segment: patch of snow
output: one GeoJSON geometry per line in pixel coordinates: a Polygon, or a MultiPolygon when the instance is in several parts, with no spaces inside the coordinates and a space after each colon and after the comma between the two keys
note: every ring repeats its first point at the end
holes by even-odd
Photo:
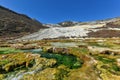
{"type": "Polygon", "coordinates": [[[92,31],[96,30],[93,28],[103,27],[104,24],[100,24],[90,25],[86,24],[88,25],[78,25],[70,27],[53,27],[45,29],[43,29],[39,31],[34,33],[27,36],[25,36],[20,39],[25,40],[39,40],[47,38],[54,38],[65,37],[69,37],[70,38],[74,36],[75,37],[83,37],[88,35],[86,34],[90,32],[90,30],[94,30],[92,31]]]}
{"type": "Polygon", "coordinates": [[[107,28],[110,30],[120,30],[120,28],[107,28]]]}

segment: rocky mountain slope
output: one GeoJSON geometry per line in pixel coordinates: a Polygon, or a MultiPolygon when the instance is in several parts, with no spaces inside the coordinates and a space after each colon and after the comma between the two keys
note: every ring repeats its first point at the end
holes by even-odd
{"type": "Polygon", "coordinates": [[[93,37],[91,38],[107,38],[116,37],[120,37],[120,18],[114,18],[110,19],[96,21],[86,22],[75,22],[77,23],[71,22],[63,22],[59,24],[53,24],[45,25],[49,27],[48,29],[41,30],[32,34],[22,37],[21,39],[30,40],[34,40],[49,39],[64,38],[89,38],[93,37]]]}
{"type": "Polygon", "coordinates": [[[0,38],[2,38],[7,39],[7,38],[9,39],[15,37],[13,38],[24,36],[24,35],[32,33],[37,31],[42,28],[42,29],[46,27],[44,26],[39,22],[38,21],[31,18],[23,14],[19,14],[13,11],[8,9],[1,6],[0,7],[0,38]]]}
{"type": "Polygon", "coordinates": [[[119,17],[115,18],[108,19],[95,21],[85,22],[66,21],[55,24],[43,24],[23,14],[19,14],[15,12],[1,6],[0,7],[0,38],[1,40],[5,39],[10,39],[27,40],[35,40],[48,39],[65,38],[92,38],[103,38],[120,37],[120,19],[119,17]]]}

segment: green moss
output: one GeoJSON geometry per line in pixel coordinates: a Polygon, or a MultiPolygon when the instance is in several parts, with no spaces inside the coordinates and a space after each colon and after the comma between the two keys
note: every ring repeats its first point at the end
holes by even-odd
{"type": "Polygon", "coordinates": [[[120,67],[118,67],[118,66],[114,64],[111,66],[111,70],[116,71],[114,72],[119,71],[120,71],[120,67]]]}
{"type": "Polygon", "coordinates": [[[88,42],[88,45],[93,46],[104,47],[106,47],[106,45],[101,43],[101,44],[97,42],[88,42]]]}
{"type": "Polygon", "coordinates": [[[23,52],[22,51],[17,49],[11,48],[2,48],[1,46],[0,50],[0,54],[4,54],[13,53],[23,52]]]}
{"type": "Polygon", "coordinates": [[[101,61],[106,64],[108,63],[112,63],[115,62],[115,59],[105,58],[107,57],[101,56],[96,56],[95,58],[100,61],[101,61]]]}
{"type": "Polygon", "coordinates": [[[78,68],[82,66],[83,62],[82,60],[78,59],[76,59],[78,58],[72,55],[67,55],[63,54],[65,55],[59,54],[45,53],[41,53],[41,57],[45,57],[51,59],[52,58],[57,60],[57,65],[61,65],[62,64],[66,66],[71,69],[76,68],[78,68]]]}
{"type": "Polygon", "coordinates": [[[116,75],[120,75],[120,67],[119,67],[114,63],[110,64],[105,65],[107,64],[102,64],[101,68],[105,69],[106,71],[111,73],[112,74],[116,75]]]}
{"type": "Polygon", "coordinates": [[[0,63],[0,65],[4,65],[10,62],[9,60],[5,59],[6,60],[1,60],[0,63]]]}
{"type": "Polygon", "coordinates": [[[114,44],[111,42],[107,41],[103,43],[101,42],[102,43],[96,42],[88,42],[88,45],[92,46],[103,47],[111,48],[116,46],[118,46],[114,44]]]}
{"type": "Polygon", "coordinates": [[[88,54],[89,52],[90,51],[86,48],[77,48],[73,47],[72,49],[71,47],[71,53],[76,54],[74,53],[84,54],[88,54]]]}

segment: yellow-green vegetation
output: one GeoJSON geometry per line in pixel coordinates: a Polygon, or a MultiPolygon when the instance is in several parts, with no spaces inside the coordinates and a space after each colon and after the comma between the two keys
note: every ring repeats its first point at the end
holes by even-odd
{"type": "Polygon", "coordinates": [[[29,71],[43,69],[47,67],[51,67],[49,66],[53,67],[51,66],[57,63],[56,62],[54,59],[51,59],[41,58],[39,54],[25,53],[18,53],[14,54],[1,54],[0,57],[0,77],[1,79],[7,76],[9,75],[7,74],[11,75],[8,73],[19,71],[17,72],[24,70],[26,71],[31,70],[29,71]]]}
{"type": "Polygon", "coordinates": [[[2,48],[1,46],[0,50],[0,54],[4,54],[13,53],[18,53],[23,51],[17,49],[6,47],[7,48],[2,48]]]}
{"type": "Polygon", "coordinates": [[[71,69],[78,68],[82,66],[83,62],[81,59],[75,57],[75,56],[71,55],[67,55],[63,54],[65,55],[58,54],[54,54],[46,53],[44,54],[45,53],[41,54],[41,57],[44,57],[50,59],[56,59],[57,63],[56,66],[60,65],[64,65],[71,69]]]}
{"type": "Polygon", "coordinates": [[[61,48],[59,48],[59,53],[56,48],[56,52],[51,53],[50,51],[52,50],[48,50],[48,52],[41,52],[41,49],[39,49],[27,50],[27,52],[37,53],[41,55],[41,57],[49,59],[55,59],[57,61],[56,66],[63,65],[67,66],[69,68],[73,69],[74,68],[78,68],[82,66],[83,62],[84,61],[79,58],[71,54],[68,54],[67,52],[68,50],[62,53],[61,50],[64,50],[61,48]]]}
{"type": "Polygon", "coordinates": [[[34,56],[33,56],[29,53],[17,53],[15,54],[4,54],[0,55],[0,67],[1,71],[3,71],[7,72],[15,70],[22,67],[26,67],[26,68],[32,65],[32,61],[34,61],[34,56]],[[28,57],[28,58],[27,59],[27,57],[28,57]]]}
{"type": "Polygon", "coordinates": [[[108,71],[107,67],[106,68],[104,67],[105,65],[102,62],[98,62],[97,66],[95,67],[102,73],[100,73],[100,76],[103,80],[119,80],[120,79],[120,76],[119,75],[116,75],[108,71]],[[104,65],[104,66],[103,66],[104,65]]]}
{"type": "Polygon", "coordinates": [[[108,58],[105,56],[97,55],[93,56],[96,57],[94,58],[104,63],[105,64],[109,63],[113,63],[117,61],[113,58],[108,58]]]}
{"type": "Polygon", "coordinates": [[[78,48],[72,47],[74,48],[70,48],[70,53],[73,54],[79,55],[84,54],[88,54],[89,52],[90,51],[86,48],[78,48]]]}
{"type": "Polygon", "coordinates": [[[118,80],[120,77],[120,66],[117,65],[117,61],[115,60],[119,57],[117,56],[110,55],[100,54],[95,55],[97,54],[93,55],[93,57],[97,60],[96,69],[100,71],[100,77],[104,80],[118,80]]]}
{"type": "Polygon", "coordinates": [[[9,43],[8,44],[11,48],[5,48],[0,47],[0,80],[6,79],[10,80],[14,79],[15,80],[119,80],[120,78],[120,39],[116,38],[109,38],[103,39],[105,38],[100,38],[96,39],[95,38],[91,39],[80,39],[76,40],[72,39],[71,40],[67,39],[59,40],[58,39],[54,40],[49,40],[29,41],[21,42],[17,43],[17,42],[13,44],[9,43]],[[65,46],[64,48],[64,43],[75,43],[75,46],[65,46]],[[50,44],[53,43],[63,43],[62,47],[56,46],[50,44]]]}
{"type": "Polygon", "coordinates": [[[116,49],[120,49],[120,44],[119,46],[120,42],[119,44],[120,40],[120,39],[116,39],[112,38],[114,39],[109,38],[111,39],[107,38],[105,39],[103,38],[99,39],[88,39],[83,42],[87,43],[88,46],[93,46],[102,47],[116,49]]]}

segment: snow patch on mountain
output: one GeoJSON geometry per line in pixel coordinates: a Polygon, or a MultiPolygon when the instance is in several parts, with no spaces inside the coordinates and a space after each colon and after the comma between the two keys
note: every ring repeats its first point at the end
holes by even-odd
{"type": "Polygon", "coordinates": [[[93,24],[95,25],[91,24],[93,25],[89,24],[85,24],[87,25],[77,25],[70,27],[51,27],[47,29],[43,29],[35,33],[31,34],[27,36],[22,37],[21,39],[24,40],[38,40],[50,38],[54,38],[65,37],[69,37],[70,38],[74,36],[75,37],[83,37],[87,36],[87,32],[88,33],[91,31],[96,31],[95,27],[96,28],[102,27],[106,24],[93,24]]]}

